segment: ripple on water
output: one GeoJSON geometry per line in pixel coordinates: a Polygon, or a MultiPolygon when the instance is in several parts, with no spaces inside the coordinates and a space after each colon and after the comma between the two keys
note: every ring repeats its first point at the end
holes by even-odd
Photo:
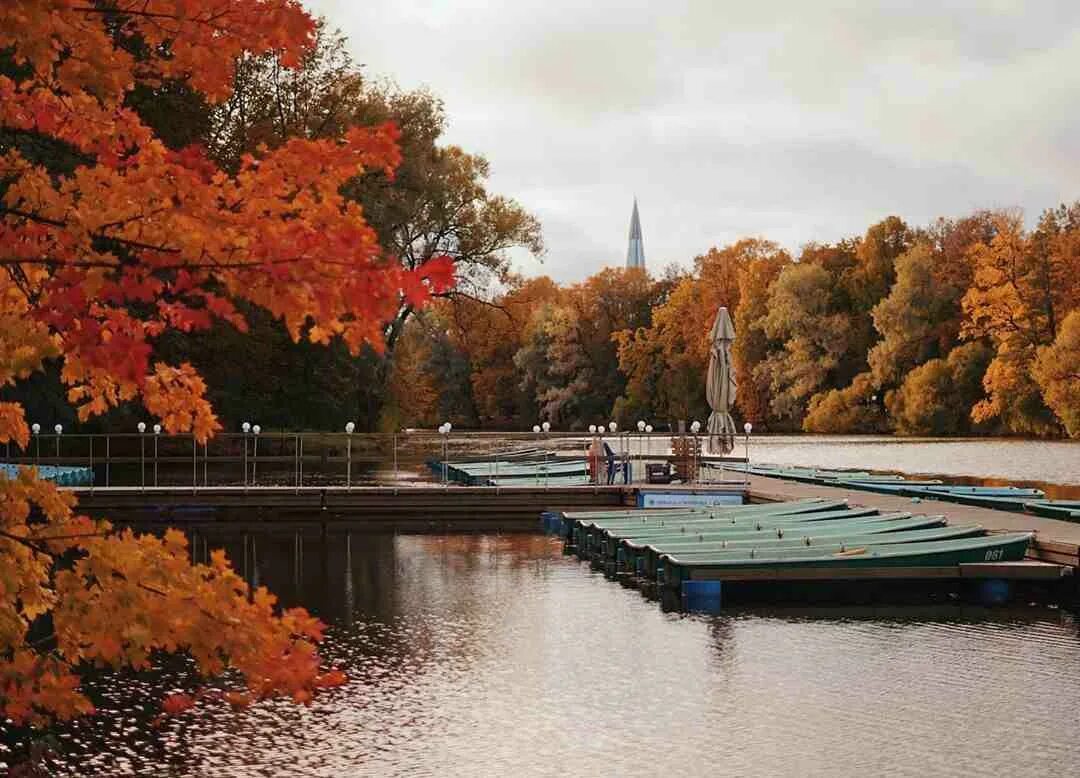
{"type": "MultiPolygon", "coordinates": [[[[744,609],[713,617],[666,614],[635,591],[614,584],[567,557],[547,538],[523,537],[403,537],[352,543],[347,560],[342,542],[305,543],[305,571],[322,562],[297,597],[332,622],[325,653],[349,671],[349,684],[319,697],[309,709],[273,701],[242,711],[210,706],[150,729],[147,704],[165,690],[190,684],[189,668],[181,664],[100,690],[105,715],[64,730],[57,774],[257,776],[426,775],[829,775],[1063,775],[1080,761],[1080,640],[1073,616],[1054,609],[992,610],[954,606],[918,608],[744,609]]],[[[260,574],[276,591],[289,592],[289,558],[268,542],[259,550],[260,574]]]]}

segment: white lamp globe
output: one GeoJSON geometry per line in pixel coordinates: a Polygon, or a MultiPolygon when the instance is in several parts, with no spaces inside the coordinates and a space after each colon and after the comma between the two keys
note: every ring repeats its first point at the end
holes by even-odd
{"type": "Polygon", "coordinates": [[[34,423],[31,427],[32,433],[36,435],[40,433],[41,427],[39,423],[34,423]]]}
{"type": "Polygon", "coordinates": [[[541,425],[544,432],[549,432],[551,427],[550,422],[546,421],[541,425]]]}
{"type": "Polygon", "coordinates": [[[256,435],[260,434],[261,432],[261,426],[257,424],[255,424],[252,428],[252,432],[256,435]]]}
{"type": "Polygon", "coordinates": [[[695,434],[699,432],[701,428],[700,422],[695,420],[691,425],[691,431],[695,434]]]}
{"type": "Polygon", "coordinates": [[[146,428],[146,426],[145,422],[138,422],[137,427],[138,431],[140,434],[145,432],[146,428]]]}
{"type": "Polygon", "coordinates": [[[594,424],[590,424],[588,430],[590,434],[595,434],[597,430],[596,425],[594,424]]]}
{"type": "Polygon", "coordinates": [[[646,422],[640,419],[637,423],[637,429],[641,432],[645,431],[646,426],[646,422]]]}
{"type": "Polygon", "coordinates": [[[532,430],[534,433],[538,433],[541,431],[541,427],[538,425],[533,425],[532,430]]]}
{"type": "Polygon", "coordinates": [[[243,422],[241,426],[242,430],[244,433],[248,433],[250,431],[251,427],[250,423],[245,421],[246,422],[243,422]]]}
{"type": "Polygon", "coordinates": [[[613,433],[617,431],[618,427],[617,423],[615,421],[611,421],[608,426],[609,430],[613,433]]]}
{"type": "Polygon", "coordinates": [[[653,427],[650,423],[650,425],[646,425],[645,432],[648,433],[652,433],[653,431],[653,427]]]}
{"type": "Polygon", "coordinates": [[[753,428],[753,427],[752,423],[748,421],[744,425],[744,431],[746,435],[750,434],[753,428]]]}
{"type": "Polygon", "coordinates": [[[63,426],[60,424],[56,424],[54,428],[55,431],[57,435],[61,434],[63,430],[63,426]]]}
{"type": "Polygon", "coordinates": [[[345,430],[347,434],[352,434],[355,429],[355,423],[349,420],[345,426],[345,430]]]}
{"type": "Polygon", "coordinates": [[[160,434],[162,430],[162,426],[159,424],[155,424],[153,428],[153,431],[155,435],[160,434]]]}

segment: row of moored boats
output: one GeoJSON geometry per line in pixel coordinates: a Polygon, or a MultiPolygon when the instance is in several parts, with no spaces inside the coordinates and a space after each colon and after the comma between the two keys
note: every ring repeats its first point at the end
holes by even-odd
{"type": "Polygon", "coordinates": [[[1024,511],[1043,516],[1068,520],[1080,520],[1080,501],[1068,500],[1048,500],[1042,489],[1011,486],[979,486],[948,484],[939,479],[910,479],[900,475],[875,473],[864,471],[833,470],[767,465],[755,465],[748,468],[742,465],[725,465],[726,469],[748,471],[754,475],[813,484],[924,499],[931,499],[1012,511],[1024,511]]]}
{"type": "Polygon", "coordinates": [[[681,508],[559,512],[544,513],[545,530],[561,537],[568,552],[601,565],[610,572],[634,576],[675,588],[690,580],[724,580],[744,577],[751,570],[763,573],[812,568],[840,572],[846,569],[871,567],[946,568],[968,563],[1017,561],[1024,558],[1031,533],[991,533],[976,524],[950,525],[942,515],[916,515],[906,512],[883,513],[874,508],[852,507],[845,501],[814,498],[780,503],[681,508]]]}

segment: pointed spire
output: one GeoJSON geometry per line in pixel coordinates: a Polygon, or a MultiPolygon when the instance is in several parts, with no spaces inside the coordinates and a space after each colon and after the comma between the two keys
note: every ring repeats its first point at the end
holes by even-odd
{"type": "Polygon", "coordinates": [[[628,249],[627,254],[626,267],[631,268],[645,268],[645,261],[643,245],[642,231],[640,223],[637,201],[635,195],[630,225],[628,249]]]}

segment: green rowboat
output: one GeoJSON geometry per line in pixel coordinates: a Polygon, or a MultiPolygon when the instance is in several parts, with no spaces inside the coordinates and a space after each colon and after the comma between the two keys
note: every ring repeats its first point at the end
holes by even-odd
{"type": "Polygon", "coordinates": [[[752,568],[780,569],[821,569],[836,572],[851,568],[904,567],[950,567],[967,563],[1019,561],[1024,558],[1032,533],[1004,533],[978,537],[905,544],[873,545],[820,556],[795,558],[778,555],[753,557],[747,556],[737,559],[686,559],[673,555],[663,555],[661,564],[663,581],[667,586],[679,588],[684,580],[723,580],[725,575],[752,568]]]}
{"type": "Polygon", "coordinates": [[[624,571],[637,572],[650,577],[662,554],[678,555],[719,552],[730,550],[761,547],[776,548],[792,548],[833,544],[852,544],[856,543],[887,544],[895,542],[910,542],[921,537],[911,534],[916,532],[957,534],[927,535],[920,539],[946,539],[953,536],[960,537],[975,534],[974,526],[981,533],[983,528],[973,525],[962,527],[947,527],[943,516],[921,516],[912,518],[850,526],[844,529],[814,531],[808,528],[791,528],[782,538],[767,532],[731,535],[721,539],[709,539],[698,542],[661,539],[644,541],[639,544],[624,543],[617,551],[616,558],[624,571]]]}
{"type": "Polygon", "coordinates": [[[1066,500],[1039,500],[1024,503],[1025,510],[1037,515],[1070,521],[1080,521],[1080,501],[1066,500]]]}
{"type": "Polygon", "coordinates": [[[841,553],[853,549],[901,544],[920,544],[935,541],[981,537],[986,536],[986,531],[979,525],[957,527],[946,527],[873,535],[853,535],[846,538],[821,538],[811,545],[780,545],[787,541],[773,541],[762,544],[731,547],[725,550],[698,551],[653,550],[634,559],[634,571],[646,579],[655,579],[657,569],[663,565],[665,556],[677,556],[681,562],[739,560],[747,558],[763,560],[769,563],[780,560],[792,560],[818,558],[825,555],[841,553]]]}
{"type": "Polygon", "coordinates": [[[725,531],[744,532],[772,531],[778,528],[804,524],[831,525],[836,522],[870,517],[877,518],[881,515],[876,509],[859,509],[854,510],[788,515],[782,514],[762,515],[744,518],[740,520],[724,519],[686,519],[654,525],[611,529],[596,529],[584,532],[580,537],[579,547],[588,554],[598,550],[602,555],[607,548],[609,556],[614,556],[617,543],[626,540],[640,540],[681,534],[690,537],[708,532],[721,532],[725,531]]]}

